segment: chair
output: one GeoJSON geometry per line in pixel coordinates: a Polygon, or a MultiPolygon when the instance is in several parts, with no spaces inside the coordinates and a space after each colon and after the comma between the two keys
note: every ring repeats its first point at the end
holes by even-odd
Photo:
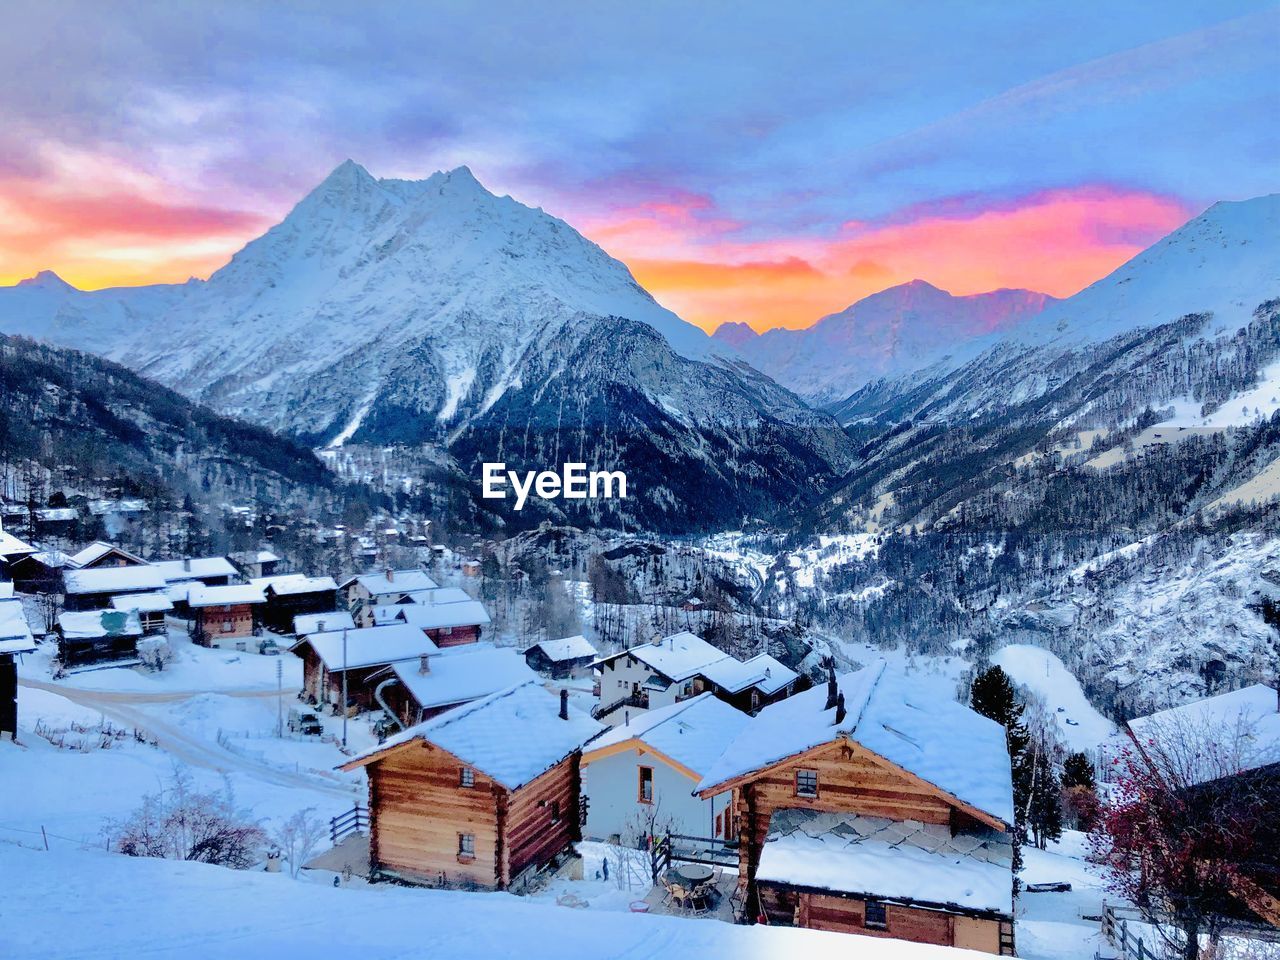
{"type": "Polygon", "coordinates": [[[687,910],[692,893],[679,883],[671,883],[669,887],[671,894],[672,900],[676,905],[679,910],[687,910]]]}

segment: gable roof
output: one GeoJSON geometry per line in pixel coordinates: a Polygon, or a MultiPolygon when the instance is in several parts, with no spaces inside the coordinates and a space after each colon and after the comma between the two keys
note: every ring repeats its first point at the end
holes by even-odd
{"type": "Polygon", "coordinates": [[[434,589],[438,587],[437,583],[424,572],[417,569],[392,570],[390,580],[386,571],[371,572],[350,578],[341,585],[344,589],[357,582],[374,596],[434,589]]]}
{"type": "Polygon", "coordinates": [[[731,693],[736,693],[754,687],[768,695],[778,692],[798,678],[799,674],[767,653],[761,653],[743,662],[731,657],[708,664],[701,672],[709,680],[731,693]]]}
{"type": "Polygon", "coordinates": [[[15,598],[0,598],[0,654],[10,654],[27,652],[37,648],[20,600],[15,598]]]}
{"type": "Polygon", "coordinates": [[[200,608],[212,606],[251,604],[260,604],[266,602],[261,589],[249,584],[235,584],[233,585],[207,586],[192,585],[187,594],[187,603],[193,608],[200,608]]]}
{"type": "Polygon", "coordinates": [[[399,605],[389,608],[380,608],[384,610],[396,610],[391,622],[399,621],[423,630],[448,628],[463,626],[477,626],[490,623],[489,615],[480,601],[469,600],[461,602],[426,605],[418,603],[399,605]]]}
{"type": "Polygon", "coordinates": [[[343,630],[339,629],[310,634],[296,642],[291,649],[295,652],[308,643],[329,671],[341,671],[345,663],[347,670],[393,663],[402,660],[415,659],[421,655],[438,653],[438,647],[419,629],[402,623],[382,626],[343,630]],[[344,661],[343,644],[344,632],[346,636],[346,652],[344,661]]]}
{"type": "Polygon", "coordinates": [[[693,634],[685,631],[662,638],[660,643],[641,644],[604,659],[605,662],[628,654],[671,680],[682,681],[701,673],[710,664],[726,659],[729,655],[693,634]]]}
{"type": "Polygon", "coordinates": [[[591,643],[581,634],[568,637],[541,641],[534,644],[525,651],[540,650],[551,662],[559,662],[578,659],[593,658],[597,655],[597,651],[591,643]]]}
{"type": "Polygon", "coordinates": [[[83,639],[97,639],[110,636],[139,636],[143,633],[137,611],[98,610],[97,611],[63,612],[58,616],[58,624],[63,637],[68,640],[83,639]]]}
{"type": "Polygon", "coordinates": [[[626,724],[613,727],[591,743],[590,751],[584,754],[583,763],[589,763],[594,758],[603,758],[619,748],[642,745],[699,777],[715,763],[751,719],[748,715],[723,702],[708,691],[697,696],[643,714],[626,724]]]}
{"type": "Polygon", "coordinates": [[[32,554],[37,552],[36,548],[6,531],[0,526],[0,557],[12,557],[32,554]]]}
{"type": "Polygon", "coordinates": [[[1195,783],[1203,783],[1237,771],[1242,772],[1280,763],[1280,712],[1276,689],[1262,684],[1254,685],[1129,720],[1128,727],[1140,749],[1154,762],[1164,762],[1159,750],[1148,749],[1165,737],[1174,738],[1181,746],[1174,748],[1175,755],[1183,753],[1182,743],[1195,748],[1195,758],[1178,756],[1166,758],[1181,767],[1176,774],[1195,783]]]}
{"type": "Polygon", "coordinates": [[[827,692],[825,683],[765,708],[743,730],[697,787],[699,793],[720,792],[725,786],[775,764],[842,738],[855,742],[895,766],[971,808],[1006,825],[1013,823],[1012,780],[1004,730],[999,724],[954,701],[918,695],[904,676],[887,668],[883,660],[837,678],[839,690],[845,695],[846,715],[842,723],[835,724],[835,709],[824,710],[827,692]]]}
{"type": "Polygon", "coordinates": [[[476,643],[445,649],[428,659],[429,673],[421,673],[418,659],[401,661],[391,665],[393,672],[421,708],[428,709],[471,701],[521,683],[537,679],[536,675],[514,649],[498,648],[486,643],[476,643]]]}
{"type": "Polygon", "coordinates": [[[138,566],[108,567],[68,570],[63,575],[65,592],[72,595],[105,593],[120,594],[135,592],[148,592],[166,589],[166,583],[161,572],[152,566],[146,564],[138,566]]]}
{"type": "Polygon", "coordinates": [[[136,610],[140,612],[165,612],[173,609],[173,603],[164,592],[150,592],[120,595],[111,598],[111,607],[116,610],[136,610]]]}
{"type": "Polygon", "coordinates": [[[510,790],[518,789],[565,759],[605,728],[599,722],[571,705],[568,710],[569,720],[560,719],[558,698],[543,688],[537,680],[530,680],[445,712],[408,729],[340,766],[345,771],[375,761],[390,751],[420,740],[436,745],[510,790]]]}
{"type": "Polygon", "coordinates": [[[323,630],[330,631],[355,628],[355,623],[350,613],[346,611],[333,611],[325,613],[319,613],[299,614],[294,617],[293,624],[295,634],[301,636],[323,630]]]}
{"type": "Polygon", "coordinates": [[[94,541],[70,557],[76,566],[81,567],[86,566],[100,559],[109,553],[114,552],[126,559],[138,565],[147,563],[142,558],[123,548],[103,541],[94,541]]]}
{"type": "Polygon", "coordinates": [[[268,590],[278,596],[294,595],[337,590],[337,585],[334,579],[328,576],[307,576],[297,575],[297,576],[272,582],[266,585],[268,590]]]}
{"type": "Polygon", "coordinates": [[[161,571],[167,583],[208,577],[235,576],[238,572],[226,557],[205,557],[159,561],[153,561],[152,566],[161,571]]]}

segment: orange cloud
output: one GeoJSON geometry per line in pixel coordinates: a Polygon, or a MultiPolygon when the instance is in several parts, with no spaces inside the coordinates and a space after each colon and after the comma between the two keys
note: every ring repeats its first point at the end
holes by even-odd
{"type": "Polygon", "coordinates": [[[710,330],[727,321],[744,321],[759,331],[777,326],[799,328],[885,287],[921,278],[961,296],[1004,287],[1025,287],[1058,296],[1068,296],[1106,274],[1187,219],[1193,212],[1175,200],[1148,193],[1099,186],[1043,192],[983,209],[971,203],[908,211],[896,223],[849,222],[834,238],[782,238],[772,241],[735,242],[701,229],[691,238],[678,224],[656,218],[634,227],[635,219],[622,220],[600,242],[630,265],[638,280],[679,315],[710,330]],[[681,255],[669,258],[646,256],[663,236],[681,255]]]}
{"type": "Polygon", "coordinates": [[[0,284],[10,284],[44,269],[52,269],[69,282],[86,290],[115,285],[184,281],[191,276],[207,276],[268,224],[265,216],[208,205],[182,195],[171,185],[108,157],[92,157],[51,147],[44,154],[46,165],[39,177],[0,176],[0,284]]]}

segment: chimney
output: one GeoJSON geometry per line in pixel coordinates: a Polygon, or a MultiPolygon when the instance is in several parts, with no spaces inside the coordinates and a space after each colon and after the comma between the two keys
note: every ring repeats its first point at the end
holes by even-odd
{"type": "Polygon", "coordinates": [[[826,665],[828,669],[827,692],[826,702],[824,706],[824,711],[829,710],[836,707],[838,695],[837,685],[833,658],[826,658],[826,665]]]}
{"type": "Polygon", "coordinates": [[[845,699],[842,691],[838,696],[836,708],[835,725],[840,725],[844,720],[846,716],[845,699]]]}
{"type": "Polygon", "coordinates": [[[561,720],[569,720],[568,705],[568,699],[569,695],[567,689],[561,689],[560,694],[560,701],[559,716],[561,720]]]}
{"type": "Polygon", "coordinates": [[[189,572],[191,569],[191,562],[190,558],[183,558],[183,567],[184,571],[189,572]]]}
{"type": "Polygon", "coordinates": [[[386,568],[385,573],[386,580],[390,583],[394,581],[394,571],[390,568],[386,568]]]}
{"type": "Polygon", "coordinates": [[[429,655],[424,653],[419,656],[419,673],[424,675],[430,673],[430,662],[429,655]]]}
{"type": "Polygon", "coordinates": [[[320,619],[317,623],[316,632],[319,633],[323,633],[325,630],[325,621],[320,619]]]}

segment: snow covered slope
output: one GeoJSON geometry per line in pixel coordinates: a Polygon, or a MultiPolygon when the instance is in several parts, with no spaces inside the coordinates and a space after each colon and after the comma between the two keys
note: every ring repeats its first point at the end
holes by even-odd
{"type": "Polygon", "coordinates": [[[811,327],[801,330],[774,329],[758,335],[741,323],[729,323],[716,330],[713,338],[738,350],[752,364],[798,394],[821,402],[845,396],[869,380],[918,371],[946,359],[954,362],[971,355],[970,343],[981,336],[1009,329],[1055,302],[1050,296],[1026,290],[1001,290],[959,298],[920,279],[870,295],[840,312],[824,317],[811,327]]]}
{"type": "Polygon", "coordinates": [[[226,411],[274,426],[332,438],[367,399],[416,370],[419,405],[443,421],[460,421],[487,408],[517,376],[520,360],[586,317],[621,316],[650,325],[682,356],[700,358],[731,353],[654,301],[624,266],[561,220],[485,190],[464,166],[420,181],[377,180],[353,161],[345,161],[264,236],[251,242],[206,282],[89,292],[76,291],[48,273],[0,293],[0,329],[100,352],[226,411]]]}

